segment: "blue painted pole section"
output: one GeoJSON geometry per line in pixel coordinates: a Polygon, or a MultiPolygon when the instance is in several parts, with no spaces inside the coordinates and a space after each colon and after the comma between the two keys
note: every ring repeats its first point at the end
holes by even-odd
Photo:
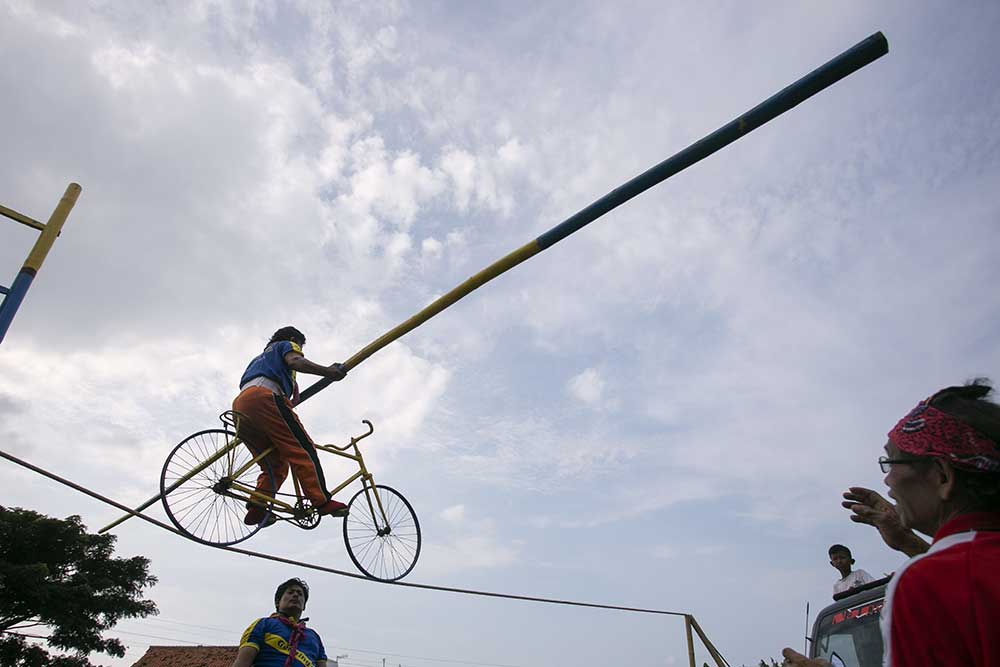
{"type": "Polygon", "coordinates": [[[731,122],[624,184],[537,238],[539,248],[544,250],[620,205],[664,180],[703,159],[880,57],[888,53],[888,44],[884,34],[877,32],[782,90],[731,122]]]}
{"type": "Polygon", "coordinates": [[[30,285],[34,278],[35,272],[29,269],[22,268],[15,279],[3,301],[0,305],[0,342],[1,344],[9,327],[30,285]]]}

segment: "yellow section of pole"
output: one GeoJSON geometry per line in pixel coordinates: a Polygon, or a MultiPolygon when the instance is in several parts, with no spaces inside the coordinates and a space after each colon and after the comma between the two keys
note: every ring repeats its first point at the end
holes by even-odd
{"type": "Polygon", "coordinates": [[[687,614],[684,616],[689,662],[689,667],[696,667],[695,656],[695,652],[692,633],[691,622],[691,616],[687,614]]]}
{"type": "Polygon", "coordinates": [[[718,667],[728,667],[728,664],[707,637],[696,620],[693,616],[689,616],[691,624],[718,667]]]}
{"type": "Polygon", "coordinates": [[[414,315],[375,340],[350,357],[344,364],[348,370],[355,367],[375,352],[404,335],[484,284],[534,255],[540,251],[537,242],[533,240],[505,256],[463,282],[414,315]]]}
{"type": "Polygon", "coordinates": [[[70,183],[59,203],[53,212],[25,262],[23,268],[35,274],[39,270],[47,254],[60,232],[82,189],[80,185],[74,183],[70,183]]]}
{"type": "MultiPolygon", "coordinates": [[[[434,301],[411,317],[376,339],[346,360],[343,364],[348,372],[370,356],[428,320],[481,286],[541,251],[536,239],[513,251],[464,281],[456,287],[434,301]]],[[[300,395],[300,403],[306,400],[331,384],[333,380],[329,378],[324,378],[306,388],[300,395]]]]}

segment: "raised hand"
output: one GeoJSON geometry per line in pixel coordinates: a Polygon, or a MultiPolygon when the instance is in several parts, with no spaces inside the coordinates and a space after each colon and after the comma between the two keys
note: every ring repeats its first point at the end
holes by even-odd
{"type": "Polygon", "coordinates": [[[862,487],[851,487],[843,494],[844,500],[841,505],[852,512],[851,520],[876,527],[885,543],[890,547],[912,556],[925,552],[930,546],[912,531],[903,525],[893,504],[873,490],[862,487]]]}

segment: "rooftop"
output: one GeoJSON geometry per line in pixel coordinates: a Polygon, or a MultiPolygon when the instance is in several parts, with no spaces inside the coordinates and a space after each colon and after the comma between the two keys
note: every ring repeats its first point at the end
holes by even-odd
{"type": "Polygon", "coordinates": [[[145,654],[135,663],[132,667],[231,667],[239,648],[235,646],[150,646],[145,654]]]}

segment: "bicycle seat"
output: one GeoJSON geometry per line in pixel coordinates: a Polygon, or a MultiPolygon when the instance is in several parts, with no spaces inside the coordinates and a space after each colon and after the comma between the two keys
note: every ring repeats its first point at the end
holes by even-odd
{"type": "Polygon", "coordinates": [[[239,421],[245,417],[242,414],[233,410],[227,410],[220,414],[219,418],[223,425],[231,428],[238,432],[239,428],[239,421]]]}

